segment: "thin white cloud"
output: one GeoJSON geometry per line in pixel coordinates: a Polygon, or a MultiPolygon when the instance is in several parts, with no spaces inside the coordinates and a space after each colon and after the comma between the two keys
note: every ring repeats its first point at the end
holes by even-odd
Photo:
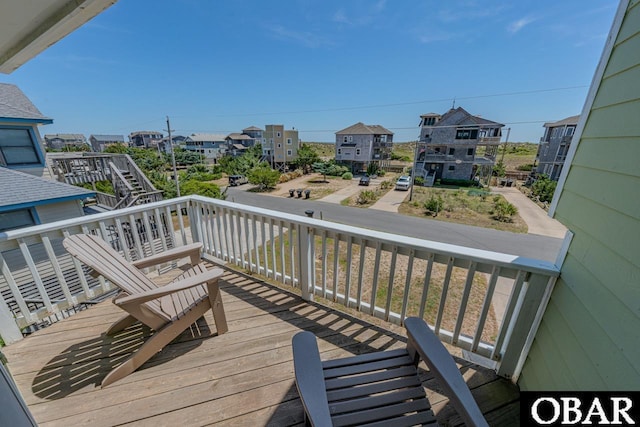
{"type": "Polygon", "coordinates": [[[507,28],[507,31],[513,34],[517,33],[518,32],[528,25],[535,21],[537,19],[530,17],[526,17],[519,19],[510,23],[507,28]]]}
{"type": "Polygon", "coordinates": [[[293,42],[305,46],[305,47],[316,48],[323,46],[328,46],[333,44],[332,42],[324,37],[308,32],[303,32],[290,30],[280,25],[269,26],[268,29],[275,38],[280,40],[293,42]]]}
{"type": "Polygon", "coordinates": [[[333,22],[341,23],[351,25],[352,23],[348,17],[347,16],[343,9],[339,9],[334,15],[332,19],[333,22]]]}

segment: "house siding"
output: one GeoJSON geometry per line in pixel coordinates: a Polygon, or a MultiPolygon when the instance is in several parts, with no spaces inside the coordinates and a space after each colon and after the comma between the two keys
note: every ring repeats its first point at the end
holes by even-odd
{"type": "Polygon", "coordinates": [[[637,54],[640,49],[640,7],[637,2],[630,2],[587,119],[557,204],[555,217],[574,233],[561,273],[520,377],[519,384],[522,390],[635,390],[640,382],[640,259],[640,206],[639,202],[640,170],[637,163],[640,156],[640,122],[636,119],[640,106],[640,59],[637,54]]]}

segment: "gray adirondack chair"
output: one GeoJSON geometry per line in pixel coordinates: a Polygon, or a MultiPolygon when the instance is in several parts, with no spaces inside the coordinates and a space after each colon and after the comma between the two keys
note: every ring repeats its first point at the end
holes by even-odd
{"type": "Polygon", "coordinates": [[[118,287],[122,291],[112,302],[128,313],[112,325],[106,332],[109,335],[116,333],[139,321],[155,331],[145,343],[124,362],[112,370],[103,380],[101,386],[104,387],[132,373],[185,330],[210,309],[212,310],[217,333],[222,334],[228,330],[220,292],[218,286],[218,279],[223,273],[219,267],[208,271],[203,263],[197,264],[165,286],[158,286],[138,269],[189,256],[193,264],[200,261],[199,252],[202,245],[198,243],[177,248],[131,263],[100,238],[92,235],[76,234],[64,239],[63,244],[66,250],[73,256],[118,287]]]}
{"type": "Polygon", "coordinates": [[[378,425],[390,426],[438,425],[417,372],[417,366],[421,358],[425,362],[467,426],[484,426],[488,425],[450,354],[423,320],[414,316],[405,320],[408,337],[406,349],[376,352],[334,360],[321,361],[315,336],[307,331],[299,332],[292,339],[296,385],[304,407],[306,423],[314,426],[378,425]]]}

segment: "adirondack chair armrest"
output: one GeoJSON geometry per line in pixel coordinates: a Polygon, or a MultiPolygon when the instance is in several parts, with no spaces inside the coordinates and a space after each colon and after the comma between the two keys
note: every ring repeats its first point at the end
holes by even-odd
{"type": "Polygon", "coordinates": [[[188,245],[181,246],[132,262],[131,264],[137,268],[140,269],[160,264],[177,259],[189,256],[193,266],[200,262],[200,251],[203,246],[199,241],[188,245]]]}
{"type": "Polygon", "coordinates": [[[296,334],[292,340],[293,355],[295,371],[296,385],[309,422],[313,426],[332,426],[326,392],[322,365],[315,335],[307,330],[296,334]]]}
{"type": "Polygon", "coordinates": [[[181,280],[158,288],[152,289],[132,295],[119,297],[114,300],[114,303],[119,306],[132,305],[137,305],[177,292],[191,288],[217,279],[222,276],[223,272],[220,268],[214,268],[214,269],[189,277],[187,277],[181,280]]]}
{"type": "Polygon", "coordinates": [[[427,365],[443,388],[467,426],[488,426],[485,419],[462,376],[451,355],[423,319],[416,317],[406,318],[404,323],[407,330],[408,338],[407,348],[410,355],[418,355],[427,365]]]}

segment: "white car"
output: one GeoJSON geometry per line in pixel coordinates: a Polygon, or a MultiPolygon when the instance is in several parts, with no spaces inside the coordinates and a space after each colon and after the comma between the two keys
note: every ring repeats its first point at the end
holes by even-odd
{"type": "Polygon", "coordinates": [[[411,178],[408,176],[402,176],[398,178],[398,179],[395,186],[395,190],[401,190],[405,191],[409,190],[411,183],[411,178]]]}

